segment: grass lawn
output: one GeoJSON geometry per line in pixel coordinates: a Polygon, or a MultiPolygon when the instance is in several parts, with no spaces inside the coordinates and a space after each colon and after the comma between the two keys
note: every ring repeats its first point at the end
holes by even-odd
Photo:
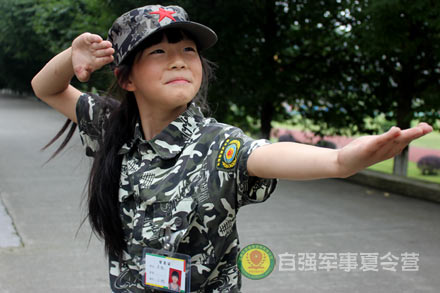
{"type": "MultiPolygon", "coordinates": [[[[438,183],[440,184],[440,174],[434,175],[422,175],[420,171],[417,167],[416,163],[412,162],[409,162],[408,169],[408,177],[414,179],[433,182],[438,183]]],[[[383,161],[379,163],[369,167],[368,169],[376,171],[378,171],[391,174],[392,173],[393,165],[393,159],[388,159],[390,160],[383,161]]]]}
{"type": "Polygon", "coordinates": [[[413,146],[426,148],[433,149],[440,149],[440,132],[436,131],[434,131],[414,141],[409,145],[413,146]]]}

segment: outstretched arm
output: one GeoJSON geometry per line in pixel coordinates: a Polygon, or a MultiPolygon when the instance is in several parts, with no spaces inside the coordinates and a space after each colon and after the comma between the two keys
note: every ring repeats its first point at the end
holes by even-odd
{"type": "Polygon", "coordinates": [[[100,36],[88,33],[84,33],[79,36],[72,42],[72,46],[54,57],[44,67],[32,80],[32,85],[35,95],[73,121],[77,122],[75,110],[76,104],[81,92],[69,84],[74,75],[82,82],[88,81],[92,72],[100,68],[106,64],[112,62],[114,51],[110,42],[102,40],[100,36]]]}
{"type": "Polygon", "coordinates": [[[404,130],[394,127],[387,132],[380,135],[363,136],[353,141],[344,147],[336,150],[290,142],[277,143],[260,147],[253,151],[248,160],[247,167],[250,175],[265,178],[275,178],[297,180],[301,180],[337,177],[344,178],[350,176],[363,169],[378,162],[391,158],[400,153],[411,141],[420,137],[432,131],[432,127],[425,123],[420,123],[418,126],[404,130]]]}

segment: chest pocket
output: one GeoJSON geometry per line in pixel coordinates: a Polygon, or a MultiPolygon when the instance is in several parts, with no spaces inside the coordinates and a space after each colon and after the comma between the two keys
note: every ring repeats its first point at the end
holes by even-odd
{"type": "MultiPolygon", "coordinates": [[[[191,224],[195,219],[197,212],[197,201],[192,197],[186,197],[178,200],[162,201],[157,201],[151,204],[149,209],[150,213],[145,217],[144,224],[144,228],[150,228],[157,234],[150,240],[154,240],[155,246],[160,244],[161,248],[167,242],[172,245],[172,248],[177,249],[181,240],[184,238],[191,224]]],[[[143,234],[144,238],[148,234],[143,234]]],[[[148,242],[149,239],[144,239],[148,242]]]]}

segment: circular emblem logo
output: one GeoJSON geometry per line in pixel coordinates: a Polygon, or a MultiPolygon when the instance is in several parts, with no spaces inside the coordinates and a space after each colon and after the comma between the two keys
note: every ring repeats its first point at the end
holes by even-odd
{"type": "Polygon", "coordinates": [[[229,170],[235,167],[236,165],[239,151],[242,144],[242,140],[238,138],[234,139],[228,139],[230,138],[226,139],[221,148],[217,159],[217,168],[225,170],[229,170]]]}
{"type": "Polygon", "coordinates": [[[256,280],[264,278],[268,276],[273,270],[275,266],[275,258],[271,250],[267,247],[263,245],[259,244],[250,244],[243,248],[240,252],[237,258],[237,262],[238,268],[242,274],[246,277],[250,279],[256,280]]]}
{"type": "Polygon", "coordinates": [[[228,164],[232,163],[233,159],[234,160],[237,149],[237,145],[235,144],[230,144],[226,149],[224,155],[224,161],[228,164]]]}

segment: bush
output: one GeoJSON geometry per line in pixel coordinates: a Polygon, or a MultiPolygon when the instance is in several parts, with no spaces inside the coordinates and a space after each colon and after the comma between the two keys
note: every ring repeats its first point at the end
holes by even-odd
{"type": "Polygon", "coordinates": [[[336,144],[330,141],[325,140],[321,140],[319,141],[314,145],[317,146],[327,148],[335,149],[337,148],[336,144]]]}
{"type": "Polygon", "coordinates": [[[281,142],[296,142],[296,141],[293,135],[289,133],[288,134],[284,134],[278,137],[278,141],[281,142]]]}
{"type": "Polygon", "coordinates": [[[429,155],[428,156],[424,156],[417,161],[417,166],[421,171],[423,175],[433,175],[437,174],[437,171],[440,170],[440,156],[429,155]]]}

